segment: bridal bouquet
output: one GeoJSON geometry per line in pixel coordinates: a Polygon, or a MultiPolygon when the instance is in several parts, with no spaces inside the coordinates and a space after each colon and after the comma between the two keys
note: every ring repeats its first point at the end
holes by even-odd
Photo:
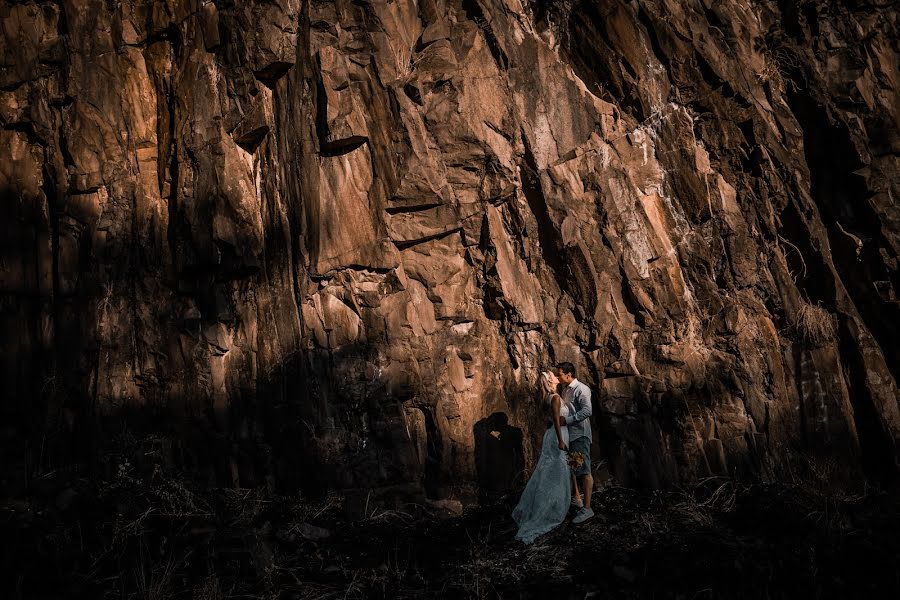
{"type": "Polygon", "coordinates": [[[570,468],[573,472],[580,468],[584,461],[584,455],[580,452],[574,451],[576,452],[567,452],[567,461],[570,468]]]}

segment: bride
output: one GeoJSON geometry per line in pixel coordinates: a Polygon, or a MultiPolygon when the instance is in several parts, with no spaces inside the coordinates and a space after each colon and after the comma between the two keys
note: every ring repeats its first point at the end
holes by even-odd
{"type": "Polygon", "coordinates": [[[560,424],[560,416],[564,420],[572,411],[572,407],[563,401],[556,391],[559,381],[553,373],[543,372],[540,377],[543,394],[544,407],[548,412],[548,428],[544,436],[539,460],[512,515],[519,528],[516,538],[530,545],[536,538],[548,532],[563,522],[569,509],[571,496],[571,475],[566,455],[569,437],[567,427],[560,424]]]}

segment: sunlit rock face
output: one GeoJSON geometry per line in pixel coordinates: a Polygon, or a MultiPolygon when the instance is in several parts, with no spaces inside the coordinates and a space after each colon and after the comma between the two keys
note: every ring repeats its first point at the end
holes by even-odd
{"type": "Polygon", "coordinates": [[[150,2],[7,2],[0,7],[0,78],[3,334],[5,487],[16,490],[32,471],[58,463],[119,427],[123,414],[163,435],[171,458],[224,485],[373,491],[384,496],[472,499],[513,489],[534,460],[544,422],[535,390],[539,369],[570,360],[595,393],[595,453],[623,483],[666,487],[710,476],[783,477],[814,463],[851,479],[892,480],[898,467],[900,346],[897,255],[900,250],[900,97],[896,13],[869,4],[667,0],[520,3],[516,0],[150,2]]]}

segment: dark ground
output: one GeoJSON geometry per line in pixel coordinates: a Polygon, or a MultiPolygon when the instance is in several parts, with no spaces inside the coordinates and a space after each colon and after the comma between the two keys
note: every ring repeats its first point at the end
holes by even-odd
{"type": "Polygon", "coordinates": [[[347,518],[347,503],[337,494],[312,502],[296,496],[271,496],[260,490],[230,490],[198,486],[158,466],[141,470],[123,456],[109,455],[110,476],[91,480],[58,470],[33,482],[29,500],[5,500],[0,508],[0,533],[3,537],[1,597],[13,599],[86,598],[96,599],[357,598],[485,597],[624,598],[900,598],[900,498],[870,489],[858,494],[839,492],[814,480],[792,483],[743,485],[724,480],[711,480],[691,490],[645,493],[610,485],[595,496],[596,518],[581,526],[565,524],[529,548],[512,539],[516,528],[508,516],[516,498],[509,498],[453,516],[436,506],[407,505],[395,511],[364,504],[358,519],[347,518]]]}

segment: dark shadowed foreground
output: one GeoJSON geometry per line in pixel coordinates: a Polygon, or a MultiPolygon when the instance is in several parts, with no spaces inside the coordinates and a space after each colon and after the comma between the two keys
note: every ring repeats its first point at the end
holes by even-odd
{"type": "Polygon", "coordinates": [[[595,496],[596,519],[578,528],[568,523],[528,548],[512,539],[516,528],[509,517],[515,498],[509,497],[461,513],[453,501],[379,507],[365,492],[315,499],[267,494],[264,490],[214,488],[195,483],[152,462],[156,439],[130,439],[127,452],[107,454],[107,474],[91,480],[56,471],[39,480],[29,501],[4,504],[1,513],[3,598],[38,600],[46,598],[143,598],[154,599],[438,597],[663,597],[706,598],[897,597],[900,515],[896,496],[869,489],[858,493],[836,492],[828,484],[828,468],[814,467],[804,479],[790,483],[745,485],[713,478],[690,490],[645,493],[610,485],[595,496]]]}

